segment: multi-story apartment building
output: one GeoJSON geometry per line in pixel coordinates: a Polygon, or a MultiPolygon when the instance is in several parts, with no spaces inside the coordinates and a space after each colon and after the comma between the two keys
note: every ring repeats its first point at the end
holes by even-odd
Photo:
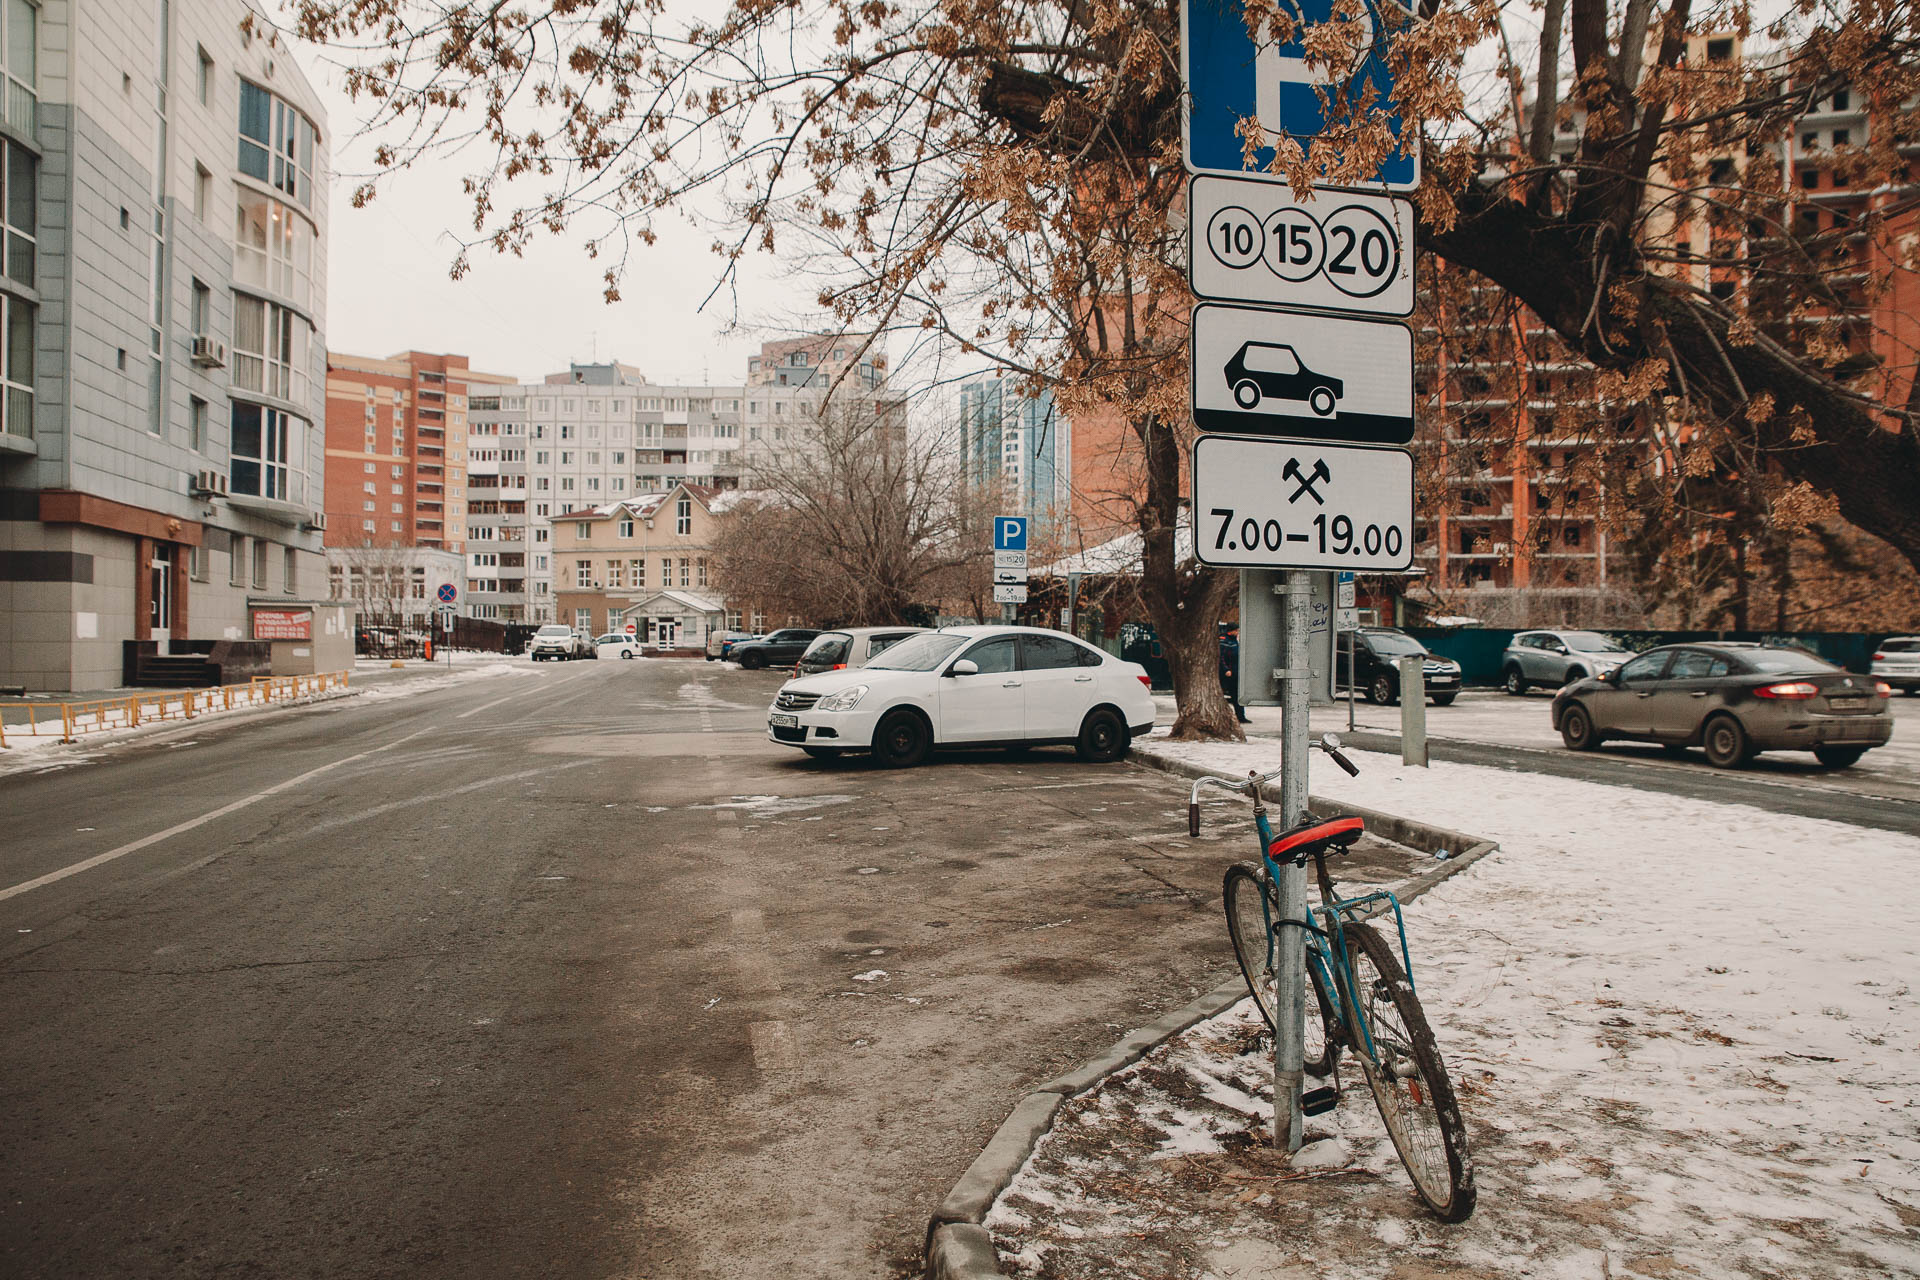
{"type": "Polygon", "coordinates": [[[708,631],[725,624],[738,628],[740,615],[728,613],[712,575],[712,549],[726,492],[684,482],[663,493],[642,495],[571,514],[554,522],[557,620],[594,635],[616,630],[631,620],[641,640],[662,648],[704,646],[708,631]]]}
{"type": "Polygon", "coordinates": [[[824,337],[767,343],[750,364],[746,382],[727,385],[665,385],[651,382],[634,366],[619,363],[575,364],[542,380],[475,390],[468,402],[468,610],[475,617],[528,622],[569,621],[556,602],[559,579],[553,540],[555,523],[567,515],[670,489],[679,483],[722,490],[750,485],[755,466],[779,465],[783,450],[805,448],[807,429],[830,390],[837,402],[868,402],[893,419],[903,419],[902,405],[886,388],[884,355],[855,359],[861,344],[857,339],[824,337]]]}
{"type": "Polygon", "coordinates": [[[1072,467],[1071,430],[1066,418],[1057,412],[1050,391],[1035,397],[1020,396],[1002,377],[985,377],[960,384],[959,443],[966,482],[978,488],[997,487],[1008,512],[1047,521],[1066,508],[1072,467]]]}
{"type": "Polygon", "coordinates": [[[88,689],[119,684],[141,646],[158,651],[250,636],[249,603],[324,596],[322,406],[327,219],[325,118],[290,49],[244,0],[132,5],[121,0],[6,1],[0,53],[5,85],[0,141],[6,152],[5,257],[0,286],[0,680],[42,689],[88,689]]]}
{"type": "Polygon", "coordinates": [[[328,548],[411,547],[454,552],[465,552],[468,476],[471,468],[496,474],[498,461],[490,446],[474,451],[467,440],[467,404],[472,386],[489,391],[512,384],[512,377],[469,370],[465,356],[406,352],[384,359],[328,352],[326,394],[326,483],[328,526],[324,542],[328,548]]]}

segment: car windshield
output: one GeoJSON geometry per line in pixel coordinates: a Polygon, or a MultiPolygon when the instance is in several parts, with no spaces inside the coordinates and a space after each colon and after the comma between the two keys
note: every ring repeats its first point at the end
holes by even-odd
{"type": "Polygon", "coordinates": [[[566,637],[572,634],[571,629],[563,625],[555,625],[541,626],[537,634],[541,636],[556,637],[566,637]]]}
{"type": "Polygon", "coordinates": [[[867,664],[870,669],[925,671],[934,669],[963,644],[969,640],[968,636],[950,633],[928,633],[905,640],[887,650],[882,656],[867,664]]]}
{"type": "Polygon", "coordinates": [[[851,637],[845,633],[829,632],[816,637],[803,654],[802,661],[826,663],[840,663],[845,662],[851,637]]]}
{"type": "Polygon", "coordinates": [[[1561,632],[1561,639],[1570,650],[1591,653],[1623,653],[1631,652],[1608,637],[1595,632],[1585,631],[1561,632]]]}
{"type": "Polygon", "coordinates": [[[1790,649],[1743,650],[1738,657],[1755,671],[1766,674],[1824,674],[1839,670],[1835,666],[1807,652],[1790,649]]]}
{"type": "Polygon", "coordinates": [[[1412,637],[1402,633],[1384,632],[1367,632],[1364,637],[1375,652],[1390,655],[1418,655],[1427,653],[1424,647],[1412,637]]]}

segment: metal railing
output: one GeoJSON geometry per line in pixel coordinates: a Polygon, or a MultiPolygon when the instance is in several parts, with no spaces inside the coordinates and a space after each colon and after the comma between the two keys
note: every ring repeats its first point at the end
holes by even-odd
{"type": "Polygon", "coordinates": [[[155,721],[182,720],[248,707],[290,702],[346,692],[349,684],[349,671],[339,671],[309,675],[254,677],[248,684],[135,693],[109,698],[62,702],[44,701],[0,702],[0,749],[7,748],[10,729],[14,739],[52,737],[57,727],[61,742],[72,743],[82,734],[132,728],[155,721]]]}

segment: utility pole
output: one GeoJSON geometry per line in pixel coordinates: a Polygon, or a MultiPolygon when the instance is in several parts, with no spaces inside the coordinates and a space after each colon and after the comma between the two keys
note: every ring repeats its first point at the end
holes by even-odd
{"type": "MultiPolygon", "coordinates": [[[[1308,810],[1309,708],[1312,675],[1310,645],[1312,587],[1310,571],[1290,568],[1273,593],[1282,596],[1281,633],[1284,667],[1282,671],[1282,769],[1277,828],[1284,831],[1299,823],[1308,810]]],[[[1303,1142],[1302,1110],[1305,1000],[1305,933],[1290,929],[1283,932],[1276,962],[1276,1033],[1274,1071],[1275,1122],[1274,1144],[1296,1152],[1303,1142]]],[[[1280,919],[1305,922],[1308,918],[1306,869],[1284,861],[1276,886],[1280,919]]]]}

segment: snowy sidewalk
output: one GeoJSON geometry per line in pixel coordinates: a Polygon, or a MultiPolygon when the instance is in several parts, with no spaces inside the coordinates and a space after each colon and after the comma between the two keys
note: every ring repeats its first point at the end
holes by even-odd
{"type": "MultiPolygon", "coordinates": [[[[1468,1117],[1480,1192],[1476,1216],[1456,1228],[1435,1223],[1415,1202],[1363,1084],[1349,1066],[1340,1110],[1308,1124],[1342,1137],[1352,1158],[1335,1170],[1290,1170],[1263,1141],[1270,1118],[1270,1041],[1247,1003],[1176,1038],[1135,1067],[1071,1103],[987,1219],[1007,1274],[1025,1276],[1219,1277],[1680,1276],[1829,1277],[1920,1273],[1920,997],[1920,839],[1584,782],[1456,765],[1410,770],[1391,757],[1359,752],[1360,778],[1316,769],[1315,793],[1495,838],[1503,848],[1408,909],[1416,979],[1468,1117]]],[[[1156,743],[1146,748],[1230,774],[1270,763],[1271,745],[1156,743]]]]}

